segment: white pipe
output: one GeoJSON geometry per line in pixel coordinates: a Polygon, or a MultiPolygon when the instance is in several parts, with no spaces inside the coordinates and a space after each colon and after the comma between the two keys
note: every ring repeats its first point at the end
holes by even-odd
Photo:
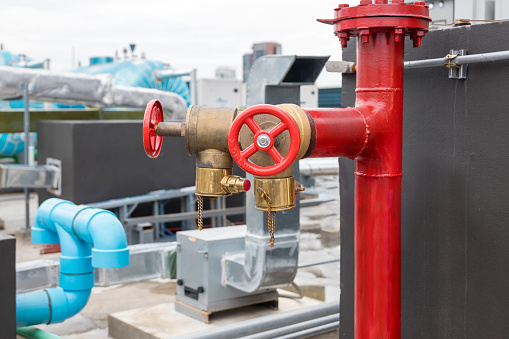
{"type": "Polygon", "coordinates": [[[21,84],[27,83],[29,91],[30,98],[35,100],[75,104],[83,104],[94,107],[124,107],[145,108],[148,102],[153,99],[157,99],[161,102],[165,112],[174,120],[184,119],[187,108],[186,101],[176,93],[151,89],[136,87],[118,86],[113,84],[111,75],[104,74],[98,75],[92,75],[64,72],[57,72],[40,69],[27,69],[12,67],[0,66],[0,99],[10,99],[22,97],[21,84]]]}

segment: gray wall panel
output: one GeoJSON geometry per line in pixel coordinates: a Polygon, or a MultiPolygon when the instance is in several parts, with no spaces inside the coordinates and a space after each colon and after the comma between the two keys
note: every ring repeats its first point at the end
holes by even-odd
{"type": "Polygon", "coordinates": [[[1,273],[0,282],[0,338],[16,338],[16,283],[15,260],[15,249],[16,241],[14,237],[0,233],[0,269],[1,273]]]}
{"type": "MultiPolygon", "coordinates": [[[[162,150],[158,158],[150,159],[145,155],[142,139],[142,121],[112,121],[38,121],[39,150],[38,159],[43,164],[48,156],[62,160],[63,172],[63,185],[61,198],[72,201],[77,204],[95,202],[111,199],[143,194],[160,189],[168,189],[193,186],[195,179],[195,157],[187,156],[183,138],[164,138],[162,150]]],[[[40,203],[53,196],[42,189],[39,193],[40,203]]]]}
{"type": "MultiPolygon", "coordinates": [[[[446,69],[438,68],[407,70],[405,76],[402,205],[402,338],[509,338],[509,265],[509,230],[507,226],[509,218],[509,155],[509,111],[509,62],[469,65],[467,81],[448,79],[446,69]]],[[[413,49],[407,41],[405,60],[415,60],[443,57],[452,48],[469,50],[469,54],[509,50],[509,22],[503,22],[440,30],[429,32],[418,49],[413,49]]],[[[352,174],[340,176],[342,206],[341,211],[342,257],[341,336],[353,338],[353,227],[353,210],[348,204],[353,205],[352,174]]],[[[343,75],[343,106],[351,105],[355,86],[355,76],[343,75]]],[[[344,60],[355,60],[355,46],[351,43],[344,53],[344,60]]],[[[352,170],[351,162],[340,159],[341,173],[352,170]]]]}

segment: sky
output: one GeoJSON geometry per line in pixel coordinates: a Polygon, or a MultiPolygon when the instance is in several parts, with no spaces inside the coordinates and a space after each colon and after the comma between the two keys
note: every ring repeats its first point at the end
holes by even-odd
{"type": "MultiPolygon", "coordinates": [[[[22,1],[0,0],[2,19],[0,23],[0,41],[6,50],[27,55],[37,61],[50,58],[52,70],[68,70],[73,68],[73,49],[75,65],[80,61],[83,66],[88,65],[90,56],[114,56],[117,49],[121,56],[130,43],[136,43],[135,55],[144,52],[147,58],[168,63],[175,69],[197,69],[199,79],[214,77],[216,67],[227,66],[236,70],[238,80],[242,78],[242,55],[251,52],[252,43],[271,41],[282,43],[282,53],[288,55],[324,56],[331,55],[330,60],[341,60],[341,50],[339,41],[333,34],[333,26],[317,23],[316,18],[333,19],[335,7],[340,3],[358,4],[358,1],[302,0],[259,0],[255,1],[229,0],[206,1],[200,0],[136,0],[92,0],[84,1],[66,0],[28,0],[22,1]]],[[[341,75],[327,73],[324,69],[317,82],[320,87],[340,86],[341,75]]]]}

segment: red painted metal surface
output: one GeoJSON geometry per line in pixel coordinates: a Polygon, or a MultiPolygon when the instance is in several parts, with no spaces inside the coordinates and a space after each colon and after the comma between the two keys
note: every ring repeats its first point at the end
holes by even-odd
{"type": "Polygon", "coordinates": [[[408,34],[417,48],[421,43],[429,24],[428,9],[423,2],[417,2],[412,5],[397,0],[388,5],[386,0],[371,1],[362,0],[360,6],[339,5],[332,20],[318,20],[334,25],[336,34],[345,48],[351,36],[358,37],[356,107],[352,108],[329,110],[306,110],[314,125],[314,142],[308,156],[347,156],[355,160],[355,339],[365,339],[401,338],[401,196],[404,38],[408,34]]]}
{"type": "Polygon", "coordinates": [[[144,116],[143,125],[143,142],[145,151],[147,155],[151,158],[156,158],[160,153],[162,145],[163,137],[158,135],[155,130],[155,128],[159,123],[163,121],[163,111],[161,103],[155,99],[150,101],[147,105],[144,116]]]}
{"type": "Polygon", "coordinates": [[[306,157],[311,157],[315,158],[322,157],[347,157],[353,159],[363,151],[367,143],[369,133],[364,115],[356,108],[347,108],[343,109],[333,108],[317,108],[307,109],[306,107],[305,111],[311,117],[312,125],[312,137],[306,157]]]}
{"type": "Polygon", "coordinates": [[[285,111],[275,106],[263,104],[250,107],[238,115],[231,125],[228,137],[228,144],[231,156],[240,167],[251,174],[259,176],[272,176],[282,172],[293,164],[298,154],[301,140],[298,126],[294,119],[285,111]],[[287,129],[289,131],[291,142],[288,153],[283,157],[274,146],[274,139],[287,129]],[[269,131],[263,130],[256,122],[253,117],[261,114],[269,114],[278,118],[282,121],[269,131]],[[238,139],[241,128],[245,123],[254,134],[254,143],[241,151],[238,139]],[[273,160],[275,164],[267,167],[256,165],[247,160],[258,151],[267,151],[273,160]],[[257,144],[257,136],[265,135],[270,139],[270,143],[265,146],[257,144]]]}

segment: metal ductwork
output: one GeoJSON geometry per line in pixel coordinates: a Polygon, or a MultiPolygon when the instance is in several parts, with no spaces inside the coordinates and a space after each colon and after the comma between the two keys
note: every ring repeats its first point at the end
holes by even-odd
{"type": "Polygon", "coordinates": [[[183,98],[175,93],[143,88],[114,85],[110,75],[91,75],[43,70],[19,68],[0,66],[0,99],[20,99],[23,94],[21,84],[28,84],[30,98],[42,101],[76,104],[84,104],[94,107],[131,107],[138,108],[145,107],[147,102],[154,98],[159,99],[169,118],[174,119],[184,119],[187,107],[187,103],[183,98]]]}

